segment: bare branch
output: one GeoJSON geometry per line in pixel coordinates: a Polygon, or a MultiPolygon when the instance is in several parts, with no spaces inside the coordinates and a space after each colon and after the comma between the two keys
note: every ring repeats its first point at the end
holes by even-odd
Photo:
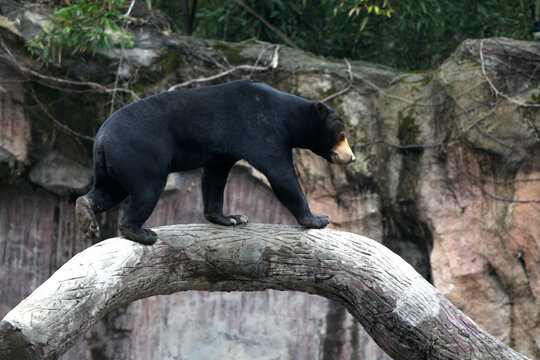
{"type": "Polygon", "coordinates": [[[468,175],[479,181],[492,183],[498,185],[507,185],[522,182],[533,182],[540,181],[540,178],[521,178],[505,181],[497,181],[491,178],[484,177],[480,177],[469,173],[468,175]]]}
{"type": "Polygon", "coordinates": [[[31,91],[30,91],[33,98],[36,102],[40,108],[53,122],[55,126],[67,134],[73,136],[75,140],[82,139],[90,141],[94,141],[94,138],[86,135],[81,134],[73,130],[66,125],[62,123],[57,119],[49,112],[47,108],[39,99],[34,91],[33,87],[30,87],[31,91]]]}
{"type": "Polygon", "coordinates": [[[352,88],[353,82],[353,75],[350,63],[347,59],[344,59],[345,62],[347,66],[347,70],[349,77],[349,82],[347,87],[321,100],[320,101],[324,103],[330,100],[347,92],[352,88]]]}
{"type": "Polygon", "coordinates": [[[275,48],[273,57],[269,64],[265,66],[247,65],[248,64],[236,66],[227,70],[212,76],[208,77],[193,79],[186,81],[182,83],[171,86],[167,91],[172,91],[180,88],[188,86],[194,83],[206,82],[218,79],[239,70],[264,71],[277,68],[279,61],[279,51],[280,47],[278,44],[275,48]]]}
{"type": "Polygon", "coordinates": [[[272,25],[265,19],[253,9],[242,1],[240,0],[234,0],[235,2],[253,15],[273,32],[286,43],[290,46],[294,48],[297,48],[293,41],[286,35],[277,28],[272,25]]]}
{"type": "Polygon", "coordinates": [[[423,103],[408,99],[394,95],[390,94],[384,89],[381,88],[368,79],[353,73],[354,78],[356,78],[364,82],[382,95],[390,98],[404,102],[411,105],[425,107],[432,107],[437,106],[443,104],[445,100],[437,102],[431,103],[423,103]]]}
{"type": "Polygon", "coordinates": [[[472,129],[475,127],[482,121],[494,113],[495,113],[496,109],[496,106],[493,106],[488,112],[481,116],[470,124],[466,129],[462,132],[461,137],[465,135],[472,129]]]}
{"type": "Polygon", "coordinates": [[[104,93],[122,92],[127,93],[134,97],[135,99],[139,99],[138,95],[129,89],[123,88],[109,88],[98,83],[85,81],[77,81],[58,78],[41,74],[28,68],[23,66],[15,57],[11,52],[5,43],[1,35],[0,36],[0,48],[5,53],[0,55],[10,66],[24,74],[28,74],[40,80],[42,80],[56,84],[60,84],[64,85],[88,87],[104,93]]]}
{"type": "Polygon", "coordinates": [[[530,104],[524,103],[513,98],[505,94],[496,88],[492,81],[488,76],[486,71],[484,58],[483,51],[484,40],[481,40],[479,49],[479,53],[480,57],[482,73],[484,77],[488,83],[490,87],[496,96],[500,96],[508,100],[513,103],[523,107],[540,107],[540,104],[530,104]]]}
{"type": "Polygon", "coordinates": [[[501,197],[491,193],[491,192],[487,191],[484,187],[477,182],[475,180],[475,184],[479,187],[483,194],[495,200],[513,203],[527,203],[540,204],[540,200],[533,199],[529,200],[522,200],[518,199],[501,197]]]}

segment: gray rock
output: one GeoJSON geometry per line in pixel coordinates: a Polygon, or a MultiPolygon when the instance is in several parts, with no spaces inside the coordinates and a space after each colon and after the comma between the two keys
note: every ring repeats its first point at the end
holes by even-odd
{"type": "Polygon", "coordinates": [[[39,185],[56,194],[61,195],[65,195],[73,192],[78,193],[83,193],[91,184],[93,173],[91,169],[69,158],[54,151],[52,151],[35,165],[31,170],[29,174],[29,178],[32,183],[39,185]]]}

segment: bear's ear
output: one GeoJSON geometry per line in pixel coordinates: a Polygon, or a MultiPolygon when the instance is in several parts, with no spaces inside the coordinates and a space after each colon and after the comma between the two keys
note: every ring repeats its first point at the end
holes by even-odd
{"type": "Polygon", "coordinates": [[[324,103],[320,102],[316,102],[314,105],[315,108],[318,113],[322,119],[325,119],[328,115],[328,111],[327,107],[324,103]]]}

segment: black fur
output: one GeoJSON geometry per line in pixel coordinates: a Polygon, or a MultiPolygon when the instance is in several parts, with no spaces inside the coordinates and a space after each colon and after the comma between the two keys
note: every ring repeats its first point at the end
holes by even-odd
{"type": "Polygon", "coordinates": [[[205,217],[212,222],[225,225],[247,224],[247,218],[241,215],[226,216],[222,213],[223,193],[229,171],[236,161],[245,159],[267,177],[277,197],[293,214],[300,224],[313,228],[322,228],[330,222],[327,216],[316,216],[311,213],[293,167],[292,147],[308,148],[332,162],[330,150],[337,142],[344,129],[343,122],[330,107],[276,90],[264,84],[250,81],[236,81],[220,85],[162,93],[133,103],[119,110],[103,123],[96,137],[94,147],[94,185],[90,192],[77,201],[77,220],[82,231],[89,237],[98,237],[98,231],[94,214],[108,209],[129,196],[129,203],[120,223],[120,230],[127,238],[150,245],[157,239],[154,232],[140,228],[152,212],[164,187],[169,173],[202,167],[202,186],[205,217]]]}

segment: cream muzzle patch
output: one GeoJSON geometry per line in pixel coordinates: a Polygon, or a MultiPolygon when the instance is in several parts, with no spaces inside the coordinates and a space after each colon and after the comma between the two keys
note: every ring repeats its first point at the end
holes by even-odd
{"type": "Polygon", "coordinates": [[[340,137],[340,141],[330,150],[332,154],[332,162],[345,165],[355,161],[356,159],[343,133],[340,137]]]}

